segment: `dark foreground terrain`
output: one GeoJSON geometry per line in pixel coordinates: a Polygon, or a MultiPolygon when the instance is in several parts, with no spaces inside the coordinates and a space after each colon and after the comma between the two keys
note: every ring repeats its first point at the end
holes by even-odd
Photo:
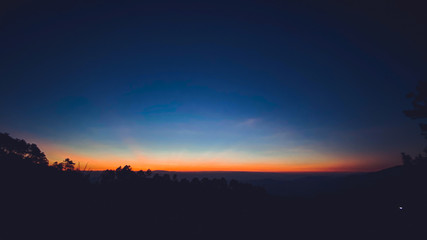
{"type": "MultiPolygon", "coordinates": [[[[427,168],[423,165],[414,165],[398,166],[374,173],[337,177],[328,181],[328,190],[309,195],[271,196],[262,188],[233,180],[198,178],[187,180],[166,174],[162,175],[143,171],[135,172],[128,166],[104,172],[99,183],[90,182],[87,175],[76,169],[71,161],[48,165],[47,159],[28,144],[21,143],[21,148],[3,144],[0,153],[1,166],[2,212],[2,235],[16,238],[30,238],[37,239],[41,236],[58,239],[69,237],[76,239],[145,239],[336,239],[426,239],[427,188],[427,168]]],[[[1,140],[12,142],[17,139],[1,140]]]]}

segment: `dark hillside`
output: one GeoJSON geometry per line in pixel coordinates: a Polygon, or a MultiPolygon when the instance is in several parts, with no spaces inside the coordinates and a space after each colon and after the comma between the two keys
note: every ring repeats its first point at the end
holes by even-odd
{"type": "Polygon", "coordinates": [[[200,239],[272,239],[276,238],[331,239],[414,239],[425,236],[423,218],[427,212],[426,203],[427,169],[422,166],[398,166],[373,173],[331,178],[304,178],[286,185],[296,193],[298,187],[307,186],[304,191],[318,187],[315,194],[297,194],[280,197],[268,195],[262,188],[232,180],[221,179],[195,178],[191,180],[179,179],[175,176],[154,174],[150,171],[132,171],[130,166],[120,167],[115,170],[108,170],[103,173],[99,183],[91,183],[87,175],[74,168],[71,160],[53,164],[49,166],[46,162],[34,161],[26,150],[11,150],[3,143],[1,155],[2,172],[1,176],[2,194],[5,210],[2,216],[7,224],[4,233],[20,238],[29,232],[34,236],[58,237],[64,234],[80,238],[141,237],[200,239]]]}

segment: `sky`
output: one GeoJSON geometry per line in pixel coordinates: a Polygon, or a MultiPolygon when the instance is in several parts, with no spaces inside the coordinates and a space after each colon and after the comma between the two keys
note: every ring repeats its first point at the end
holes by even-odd
{"type": "Polygon", "coordinates": [[[52,162],[69,158],[93,170],[111,169],[128,164],[137,169],[184,171],[259,171],[276,172],[313,171],[372,171],[400,164],[400,152],[418,154],[426,144],[416,122],[405,117],[402,111],[411,107],[405,95],[414,90],[418,80],[426,80],[427,46],[427,18],[419,1],[258,1],[7,1],[0,6],[0,109],[0,131],[37,144],[52,162]]]}

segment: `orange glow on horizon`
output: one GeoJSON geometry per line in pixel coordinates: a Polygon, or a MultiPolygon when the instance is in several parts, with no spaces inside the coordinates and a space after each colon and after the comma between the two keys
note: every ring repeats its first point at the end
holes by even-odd
{"type": "Polygon", "coordinates": [[[140,152],[120,153],[115,153],[81,152],[80,150],[67,147],[48,142],[37,141],[42,143],[38,145],[46,154],[50,162],[61,161],[68,157],[79,165],[82,170],[87,163],[87,170],[100,171],[108,169],[115,169],[120,166],[129,165],[136,171],[149,169],[154,170],[176,171],[189,172],[214,171],[231,171],[254,172],[366,172],[379,170],[386,167],[375,160],[380,157],[364,156],[364,159],[368,158],[369,165],[364,165],[360,163],[360,158],[339,156],[325,156],[320,154],[289,157],[275,158],[271,157],[251,159],[241,155],[232,152],[219,154],[215,153],[199,154],[190,154],[186,153],[172,154],[152,154],[140,152]]]}
{"type": "Polygon", "coordinates": [[[206,161],[187,161],[168,159],[169,160],[160,159],[155,159],[151,160],[138,158],[133,160],[123,160],[128,159],[115,156],[107,156],[93,157],[75,153],[54,151],[53,154],[47,153],[49,160],[51,155],[55,159],[50,161],[51,163],[55,161],[61,161],[66,158],[69,158],[75,162],[80,164],[81,169],[87,164],[89,170],[98,171],[102,171],[108,169],[115,169],[120,166],[129,165],[136,171],[149,169],[154,170],[176,171],[189,172],[212,171],[231,171],[254,172],[366,172],[381,169],[381,167],[369,166],[359,166],[350,161],[347,165],[341,162],[333,161],[317,163],[287,163],[286,161],[276,162],[272,160],[266,159],[262,162],[245,162],[233,161],[233,159],[213,159],[206,161]]]}
{"type": "Polygon", "coordinates": [[[274,166],[267,164],[253,164],[239,165],[231,164],[226,166],[221,164],[215,165],[199,165],[195,166],[191,165],[184,166],[184,165],[179,166],[171,165],[155,164],[144,167],[140,167],[130,164],[126,164],[124,160],[123,163],[119,163],[114,165],[109,165],[101,166],[98,168],[91,168],[91,170],[96,171],[103,171],[109,169],[115,169],[120,166],[130,165],[134,171],[145,170],[149,169],[154,170],[158,170],[180,172],[211,172],[215,171],[234,172],[275,172],[279,173],[292,172],[367,172],[374,171],[380,169],[364,168],[355,168],[336,166],[314,165],[289,165],[283,164],[280,166],[274,166]]]}

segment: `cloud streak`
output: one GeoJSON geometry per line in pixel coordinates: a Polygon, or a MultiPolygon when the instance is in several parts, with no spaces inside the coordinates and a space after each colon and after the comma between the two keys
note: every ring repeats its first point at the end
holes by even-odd
{"type": "Polygon", "coordinates": [[[237,126],[242,127],[253,127],[260,123],[261,121],[261,119],[259,118],[247,118],[249,119],[245,119],[245,120],[238,123],[237,126]]]}

